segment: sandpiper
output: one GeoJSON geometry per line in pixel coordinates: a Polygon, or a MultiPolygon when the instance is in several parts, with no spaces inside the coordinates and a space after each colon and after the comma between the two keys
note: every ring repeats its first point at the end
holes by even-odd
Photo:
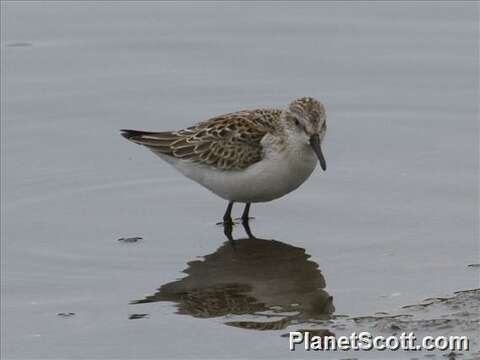
{"type": "Polygon", "coordinates": [[[321,149],[321,145],[327,130],[325,108],[319,101],[310,97],[303,97],[290,103],[286,109],[263,109],[245,110],[218,116],[184,129],[176,131],[152,132],[133,130],[121,130],[122,136],[135,143],[145,146],[157,155],[172,165],[184,175],[200,184],[227,201],[228,205],[223,218],[223,224],[232,224],[231,212],[234,202],[246,204],[241,218],[243,222],[248,222],[251,203],[266,202],[279,198],[299,187],[311,174],[316,166],[318,160],[322,169],[326,171],[326,162],[321,149]]]}

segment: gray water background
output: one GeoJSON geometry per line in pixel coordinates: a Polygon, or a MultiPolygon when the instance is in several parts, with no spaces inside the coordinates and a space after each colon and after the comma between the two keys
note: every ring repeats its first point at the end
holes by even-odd
{"type": "MultiPolygon", "coordinates": [[[[316,171],[301,188],[280,200],[252,207],[254,234],[306,249],[321,270],[338,314],[365,315],[396,309],[432,296],[447,296],[454,291],[478,287],[479,271],[466,265],[479,262],[478,193],[478,4],[474,2],[406,3],[314,2],[297,3],[81,2],[1,2],[2,55],[1,105],[2,239],[2,358],[274,358],[293,357],[342,358],[350,354],[290,353],[281,332],[259,332],[227,327],[220,318],[200,319],[176,314],[173,303],[129,305],[130,301],[153,293],[161,285],[181,277],[187,262],[213,252],[226,240],[216,224],[226,204],[140,147],[128,143],[118,135],[118,129],[175,130],[218,114],[246,108],[284,106],[292,99],[308,95],[320,99],[327,107],[329,128],[324,148],[329,171],[316,171]],[[144,239],[134,244],[119,243],[118,237],[140,236],[144,239]],[[149,313],[149,319],[128,320],[131,313],[149,313]],[[58,317],[59,312],[75,312],[71,318],[58,317]]],[[[383,357],[374,353],[355,353],[358,358],[383,357]]]]}

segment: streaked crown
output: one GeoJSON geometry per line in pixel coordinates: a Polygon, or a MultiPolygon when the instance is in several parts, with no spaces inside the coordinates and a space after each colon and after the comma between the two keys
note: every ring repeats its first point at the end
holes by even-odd
{"type": "Polygon", "coordinates": [[[291,102],[288,107],[288,110],[293,116],[296,119],[301,123],[307,134],[311,135],[317,133],[323,133],[326,129],[326,116],[325,109],[321,102],[311,97],[302,97],[291,102]]]}
{"type": "Polygon", "coordinates": [[[314,125],[325,117],[325,110],[323,105],[317,100],[311,97],[302,97],[302,98],[295,100],[289,104],[289,110],[293,113],[299,115],[304,118],[308,118],[314,125]]]}

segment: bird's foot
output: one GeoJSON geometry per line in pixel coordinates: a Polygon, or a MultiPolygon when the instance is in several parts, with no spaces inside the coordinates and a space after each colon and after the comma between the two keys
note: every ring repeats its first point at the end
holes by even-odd
{"type": "Polygon", "coordinates": [[[231,226],[239,224],[239,222],[230,220],[231,221],[225,221],[217,222],[216,225],[219,226],[231,226]]]}
{"type": "Polygon", "coordinates": [[[236,221],[243,222],[247,222],[251,220],[255,220],[255,217],[251,217],[243,218],[245,217],[241,217],[233,219],[236,221]]]}

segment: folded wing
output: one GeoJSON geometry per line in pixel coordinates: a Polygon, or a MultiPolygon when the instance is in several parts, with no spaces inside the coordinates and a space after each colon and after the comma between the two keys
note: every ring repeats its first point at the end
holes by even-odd
{"type": "Polygon", "coordinates": [[[224,170],[241,170],[261,160],[263,155],[261,140],[267,133],[273,130],[272,123],[280,113],[276,110],[256,110],[252,111],[243,111],[216,117],[183,130],[171,132],[148,132],[132,130],[122,130],[122,135],[129,140],[138,144],[146,146],[155,153],[170,156],[180,160],[190,161],[224,170]]]}

